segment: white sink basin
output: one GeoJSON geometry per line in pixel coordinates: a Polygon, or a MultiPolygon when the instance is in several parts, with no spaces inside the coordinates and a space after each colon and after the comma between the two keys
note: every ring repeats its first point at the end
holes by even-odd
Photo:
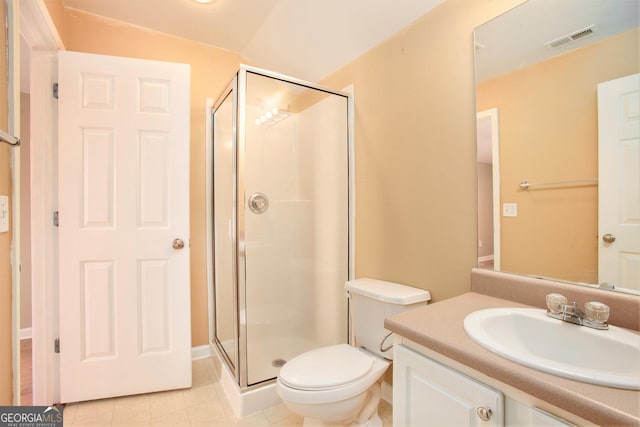
{"type": "Polygon", "coordinates": [[[625,389],[640,390],[640,335],[612,326],[607,330],[598,330],[572,324],[548,317],[543,309],[496,308],[476,311],[466,317],[464,323],[465,332],[476,342],[487,349],[503,357],[532,368],[582,382],[625,389]]]}

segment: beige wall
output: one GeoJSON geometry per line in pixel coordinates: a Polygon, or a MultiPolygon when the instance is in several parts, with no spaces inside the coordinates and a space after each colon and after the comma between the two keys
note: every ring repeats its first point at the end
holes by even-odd
{"type": "MultiPolygon", "coordinates": [[[[191,65],[191,117],[190,176],[191,270],[192,346],[204,345],[208,343],[208,302],[206,272],[205,157],[205,115],[206,97],[216,98],[230,80],[241,62],[247,62],[242,56],[225,50],[167,35],[130,26],[73,10],[65,9],[62,14],[58,13],[54,16],[57,28],[62,28],[63,39],[66,49],[72,51],[186,63],[191,65]]],[[[48,0],[47,5],[51,10],[59,6],[60,1],[48,0]]]]}
{"type": "MultiPolygon", "coordinates": [[[[13,405],[13,400],[12,345],[12,277],[10,252],[11,248],[12,232],[0,233],[0,405],[13,405]]],[[[7,63],[5,54],[7,46],[6,41],[6,27],[1,25],[0,37],[3,41],[3,46],[0,57],[0,128],[6,131],[8,127],[7,63]]],[[[9,195],[10,211],[11,213],[11,194],[10,147],[5,144],[0,144],[0,195],[9,195]]],[[[5,22],[6,16],[6,4],[2,2],[0,8],[0,22],[5,22]]],[[[10,215],[10,231],[11,229],[12,219],[10,215]]]]}
{"type": "MultiPolygon", "coordinates": [[[[472,29],[517,4],[523,0],[449,0],[412,25],[321,82],[337,90],[354,83],[356,112],[355,120],[357,209],[356,244],[356,275],[397,281],[430,290],[435,301],[461,294],[470,288],[470,270],[477,264],[475,115],[472,29]]],[[[192,67],[191,222],[193,346],[207,343],[207,293],[205,277],[204,100],[206,96],[216,97],[243,58],[230,52],[127,26],[74,11],[61,11],[61,0],[46,0],[68,50],[191,63],[192,67]]]]}
{"type": "Polygon", "coordinates": [[[355,111],[357,220],[356,235],[356,275],[391,280],[430,290],[435,302],[470,290],[470,269],[477,265],[477,201],[473,44],[472,29],[518,4],[520,0],[448,0],[410,26],[326,79],[322,82],[338,89],[354,83],[355,111]]]}
{"type": "Polygon", "coordinates": [[[66,41],[67,37],[66,25],[64,24],[65,20],[65,9],[63,4],[63,0],[43,0],[46,6],[49,14],[51,18],[55,25],[60,37],[64,43],[66,41]]]}
{"type": "Polygon", "coordinates": [[[598,177],[597,98],[597,83],[639,72],[639,33],[636,29],[564,55],[483,83],[479,86],[478,103],[480,110],[498,107],[500,118],[501,202],[518,203],[518,218],[501,218],[502,270],[527,274],[535,274],[568,280],[597,283],[598,243],[598,195],[597,186],[570,187],[561,189],[520,191],[518,185],[522,181],[539,182],[592,178],[598,177]]]}

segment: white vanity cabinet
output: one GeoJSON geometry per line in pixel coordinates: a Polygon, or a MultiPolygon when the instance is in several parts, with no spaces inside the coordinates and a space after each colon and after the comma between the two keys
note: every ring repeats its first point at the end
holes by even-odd
{"type": "Polygon", "coordinates": [[[446,367],[402,345],[394,345],[393,382],[393,426],[499,426],[504,425],[504,399],[502,393],[484,385],[452,369],[446,367]]]}
{"type": "Polygon", "coordinates": [[[476,426],[565,427],[574,425],[552,414],[504,395],[502,391],[488,386],[464,374],[402,344],[399,339],[394,345],[393,382],[393,425],[406,427],[439,426],[476,426]]]}
{"type": "Polygon", "coordinates": [[[505,426],[540,427],[575,427],[576,425],[568,422],[552,414],[537,408],[528,406],[513,399],[509,398],[505,398],[505,426]]]}

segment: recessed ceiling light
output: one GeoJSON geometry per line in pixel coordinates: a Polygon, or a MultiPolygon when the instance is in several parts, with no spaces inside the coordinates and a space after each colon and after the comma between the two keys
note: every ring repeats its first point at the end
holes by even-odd
{"type": "Polygon", "coordinates": [[[196,3],[207,4],[211,4],[217,2],[217,0],[192,0],[195,1],[196,3]]]}

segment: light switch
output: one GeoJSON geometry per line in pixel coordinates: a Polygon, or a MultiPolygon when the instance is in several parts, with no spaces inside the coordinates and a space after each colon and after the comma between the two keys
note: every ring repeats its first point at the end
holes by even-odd
{"type": "Polygon", "coordinates": [[[8,196],[0,196],[0,233],[4,232],[8,232],[9,228],[9,207],[8,196]]]}
{"type": "Polygon", "coordinates": [[[503,217],[516,217],[518,216],[517,211],[517,203],[504,203],[503,206],[503,217]]]}

